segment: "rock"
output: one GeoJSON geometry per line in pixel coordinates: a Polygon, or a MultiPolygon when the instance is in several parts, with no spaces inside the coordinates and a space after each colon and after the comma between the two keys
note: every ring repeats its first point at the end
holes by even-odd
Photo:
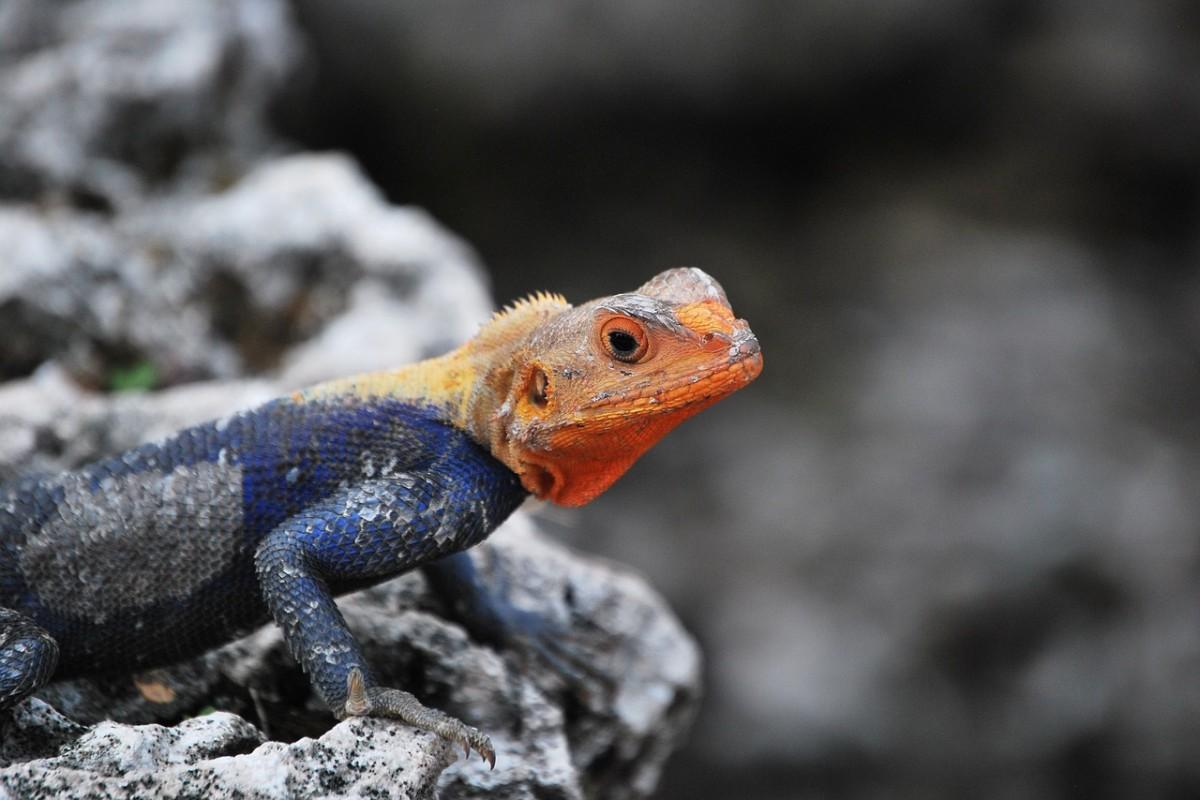
{"type": "Polygon", "coordinates": [[[155,250],[147,240],[139,241],[94,216],[64,210],[45,212],[29,206],[0,206],[0,241],[4,242],[8,256],[0,280],[0,377],[9,378],[25,374],[50,357],[56,357],[82,381],[104,386],[115,371],[143,361],[149,362],[161,379],[172,382],[206,376],[235,374],[240,360],[231,344],[212,334],[211,310],[195,300],[210,290],[206,276],[171,268],[166,251],[155,250]]]}
{"type": "Polygon", "coordinates": [[[0,238],[6,249],[5,269],[0,272],[0,379],[23,376],[53,357],[79,382],[90,387],[156,386],[284,368],[287,386],[408,361],[443,350],[472,334],[491,306],[474,253],[421,210],[390,206],[347,158],[335,155],[280,157],[286,146],[267,124],[271,102],[294,73],[302,50],[282,0],[145,0],[114,4],[87,0],[50,4],[15,0],[0,9],[0,195],[0,238]],[[287,348],[315,335],[337,317],[325,335],[337,339],[338,358],[321,362],[329,347],[316,342],[280,363],[287,348]]]}
{"type": "Polygon", "coordinates": [[[156,386],[282,367],[284,384],[293,387],[337,375],[397,365],[442,351],[472,335],[491,306],[472,250],[420,210],[389,206],[350,161],[338,155],[298,155],[265,162],[222,194],[168,201],[109,220],[66,210],[48,212],[28,206],[0,206],[0,236],[10,255],[0,281],[0,378],[26,374],[47,358],[57,358],[80,382],[106,387],[125,370],[141,365],[156,386]],[[311,342],[281,362],[287,347],[319,333],[327,340],[311,342]]]}
{"type": "MultiPolygon", "coordinates": [[[[345,722],[317,740],[305,739],[289,744],[264,741],[259,731],[238,716],[220,711],[185,720],[173,727],[102,722],[80,733],[51,756],[17,763],[0,769],[0,791],[5,797],[108,798],[152,797],[161,798],[223,797],[255,798],[362,797],[430,798],[439,775],[453,756],[447,746],[431,745],[377,721],[361,719],[345,722]]],[[[16,713],[24,730],[71,725],[47,705],[32,699],[16,713]]]]}
{"type": "Polygon", "coordinates": [[[6,767],[16,763],[53,757],[63,747],[72,743],[87,731],[87,727],[69,719],[41,700],[32,699],[12,709],[11,715],[0,723],[0,766],[6,767]]]}
{"type": "Polygon", "coordinates": [[[283,380],[291,387],[350,372],[392,367],[447,350],[473,335],[492,307],[474,251],[419,209],[390,206],[350,160],[337,155],[297,155],[264,163],[225,193],[174,205],[162,204],[153,215],[134,219],[130,225],[154,241],[171,243],[200,274],[224,284],[223,294],[212,302],[226,335],[245,343],[243,350],[252,369],[276,365],[280,348],[322,331],[325,343],[312,343],[286,358],[283,380]],[[253,355],[255,347],[275,349],[271,359],[253,355]],[[337,353],[336,362],[322,361],[321,350],[337,353]]]}
{"type": "Polygon", "coordinates": [[[293,70],[300,50],[283,0],[216,0],[207,4],[186,0],[138,0],[113,4],[97,0],[58,3],[12,0],[0,10],[0,130],[0,197],[60,198],[73,204],[106,212],[142,203],[145,193],[167,185],[187,183],[199,189],[220,185],[277,144],[265,124],[269,105],[293,70]]]}

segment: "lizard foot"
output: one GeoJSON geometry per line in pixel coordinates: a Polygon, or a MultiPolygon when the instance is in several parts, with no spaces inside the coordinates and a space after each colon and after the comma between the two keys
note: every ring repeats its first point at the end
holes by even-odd
{"type": "Polygon", "coordinates": [[[425,706],[411,694],[402,690],[366,686],[362,673],[358,668],[352,668],[347,677],[347,699],[344,707],[346,716],[366,716],[398,719],[415,727],[435,733],[462,746],[466,757],[474,750],[489,763],[490,768],[495,769],[495,752],[488,735],[440,711],[425,706]]]}

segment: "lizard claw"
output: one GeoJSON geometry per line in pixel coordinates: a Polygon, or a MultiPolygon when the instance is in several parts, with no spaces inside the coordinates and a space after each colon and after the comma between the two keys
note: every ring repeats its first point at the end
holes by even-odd
{"type": "Polygon", "coordinates": [[[463,746],[465,759],[469,760],[471,751],[478,752],[483,759],[488,762],[490,769],[495,769],[495,752],[489,737],[477,729],[459,722],[460,729],[450,735],[463,746]]]}
{"type": "Polygon", "coordinates": [[[370,703],[366,691],[365,682],[361,670],[357,667],[352,667],[347,675],[347,699],[344,706],[346,716],[366,716],[370,710],[370,703]]]}
{"type": "MultiPolygon", "coordinates": [[[[473,729],[469,729],[478,736],[478,740],[473,744],[475,750],[479,753],[482,758],[488,762],[489,768],[494,770],[496,757],[494,749],[488,737],[473,729]]],[[[468,749],[468,760],[469,758],[469,747],[468,749]]]]}

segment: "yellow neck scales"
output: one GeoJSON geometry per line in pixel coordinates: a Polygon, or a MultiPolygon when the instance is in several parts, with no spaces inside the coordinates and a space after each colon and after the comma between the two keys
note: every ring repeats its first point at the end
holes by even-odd
{"type": "Polygon", "coordinates": [[[474,338],[445,355],[394,369],[361,374],[324,382],[297,393],[293,398],[300,402],[328,400],[344,397],[360,399],[385,398],[408,401],[429,407],[445,422],[468,432],[481,444],[488,445],[487,421],[504,401],[507,387],[511,384],[516,352],[524,343],[529,333],[546,320],[572,307],[561,295],[540,292],[515,302],[495,313],[474,338]]]}

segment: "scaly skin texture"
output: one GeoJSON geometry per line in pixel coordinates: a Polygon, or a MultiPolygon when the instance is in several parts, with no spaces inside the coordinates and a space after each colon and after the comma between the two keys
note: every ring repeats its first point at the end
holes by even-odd
{"type": "MultiPolygon", "coordinates": [[[[398,369],[332,381],[69,472],[0,487],[0,709],[9,708],[53,678],[141,670],[190,657],[275,619],[291,651],[334,714],[395,717],[454,740],[494,762],[494,750],[484,734],[396,689],[378,686],[333,597],[422,566],[436,589],[454,600],[471,632],[499,642],[551,641],[561,638],[481,585],[461,551],[483,540],[531,493],[559,504],[582,505],[603,491],[676,424],[753,380],[762,368],[760,348],[745,322],[735,318],[718,283],[698,269],[675,269],[659,275],[638,290],[571,307],[561,297],[540,294],[500,312],[469,342],[445,356],[398,369]]],[[[569,671],[553,647],[536,648],[569,671]]]]}

